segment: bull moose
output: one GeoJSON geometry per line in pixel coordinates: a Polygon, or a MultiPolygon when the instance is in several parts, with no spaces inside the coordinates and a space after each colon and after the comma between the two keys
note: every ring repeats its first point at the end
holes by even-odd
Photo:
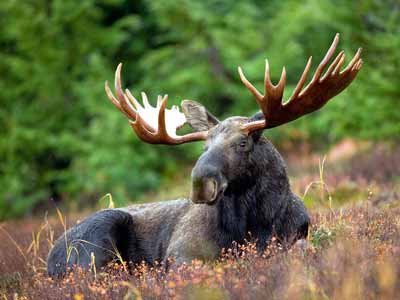
{"type": "Polygon", "coordinates": [[[233,242],[243,243],[249,235],[256,241],[257,249],[262,252],[273,236],[283,244],[291,245],[299,239],[307,237],[310,220],[302,200],[291,191],[284,161],[276,149],[263,135],[263,130],[284,124],[317,110],[347,87],[353,80],[362,66],[361,49],[357,51],[349,64],[341,70],[346,55],[341,51],[323,74],[324,70],[331,60],[339,41],[339,33],[317,68],[309,84],[303,88],[311,66],[310,58],[288,102],[282,102],[286,79],[285,67],[277,85],[271,84],[268,60],[265,65],[264,94],[260,93],[246,78],[240,66],[238,70],[242,82],[255,98],[261,111],[250,117],[235,116],[220,121],[199,103],[187,100],[181,101],[182,114],[176,106],[166,110],[168,96],[158,96],[156,107],[150,105],[146,96],[142,93],[143,107],[127,88],[124,92],[121,86],[121,63],[117,67],[115,77],[115,98],[106,81],[105,90],[109,99],[129,120],[131,126],[138,137],[146,143],[174,145],[197,141],[205,141],[204,151],[192,169],[190,199],[184,199],[129,206],[125,208],[107,209],[95,213],[70,229],[57,240],[48,257],[47,266],[49,275],[59,275],[65,273],[68,267],[75,265],[87,267],[94,262],[98,268],[114,259],[116,250],[125,261],[153,263],[157,261],[164,262],[171,256],[177,263],[188,262],[195,258],[209,260],[217,258],[222,249],[231,247],[233,242]],[[179,135],[175,132],[186,123],[194,130],[191,134],[179,135]]]}

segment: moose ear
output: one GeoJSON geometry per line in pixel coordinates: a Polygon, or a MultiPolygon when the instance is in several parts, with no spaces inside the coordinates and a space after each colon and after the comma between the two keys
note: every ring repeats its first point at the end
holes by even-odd
{"type": "Polygon", "coordinates": [[[181,104],[182,109],[185,116],[188,124],[192,127],[193,130],[198,131],[206,131],[215,126],[219,123],[219,120],[209,112],[207,110],[204,106],[194,101],[190,100],[183,100],[181,104]]]}
{"type": "MultiPolygon", "coordinates": [[[[250,135],[255,143],[260,139],[263,134],[264,129],[259,129],[261,130],[257,130],[251,133],[250,135]]],[[[262,112],[256,112],[249,120],[249,122],[257,121],[265,119],[264,118],[264,116],[262,112]]]]}

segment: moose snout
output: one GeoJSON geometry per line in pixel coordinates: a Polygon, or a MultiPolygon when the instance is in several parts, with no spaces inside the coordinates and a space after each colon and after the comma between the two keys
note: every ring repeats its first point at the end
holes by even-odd
{"type": "Polygon", "coordinates": [[[219,196],[225,191],[227,184],[224,178],[216,168],[209,166],[211,167],[206,168],[202,167],[198,168],[195,167],[192,172],[192,185],[191,189],[190,198],[194,203],[201,203],[214,204],[219,196]]]}

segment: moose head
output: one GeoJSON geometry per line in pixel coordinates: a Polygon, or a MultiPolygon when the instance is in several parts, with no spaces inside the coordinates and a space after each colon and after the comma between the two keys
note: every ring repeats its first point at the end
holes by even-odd
{"type": "Polygon", "coordinates": [[[232,182],[246,181],[249,168],[253,168],[258,163],[255,153],[259,152],[258,148],[264,144],[259,141],[263,130],[287,123],[321,108],[332,98],[346,88],[353,80],[364,63],[360,57],[361,47],[345,69],[341,70],[345,57],[344,50],[339,53],[323,74],[333,56],[339,41],[339,34],[336,34],[332,44],[325,56],[318,66],[309,84],[303,89],[311,67],[312,57],[310,57],[302,74],[290,98],[286,102],[282,101],[286,80],[286,71],[284,66],[278,84],[271,83],[268,59],[265,63],[264,88],[264,94],[258,91],[246,78],[241,68],[237,67],[242,82],[255,98],[261,111],[250,117],[230,117],[221,122],[203,106],[195,101],[183,100],[181,104],[183,114],[176,105],[170,109],[166,109],[168,95],[158,96],[156,108],[149,104],[146,94],[142,93],[144,107],[140,104],[127,88],[123,91],[121,85],[121,63],[117,68],[115,78],[115,87],[117,99],[112,93],[106,81],[105,88],[109,99],[122,113],[128,117],[130,124],[139,138],[148,143],[174,145],[197,141],[205,141],[204,153],[200,157],[192,171],[192,179],[191,200],[196,203],[214,204],[232,182]],[[176,134],[177,129],[181,128],[187,122],[195,132],[180,136],[176,134]]]}

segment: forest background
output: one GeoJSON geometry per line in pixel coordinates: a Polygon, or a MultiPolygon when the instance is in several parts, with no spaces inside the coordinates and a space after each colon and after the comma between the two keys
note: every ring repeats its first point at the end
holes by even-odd
{"type": "Polygon", "coordinates": [[[337,31],[341,34],[339,49],[345,50],[348,60],[360,46],[363,50],[364,66],[354,83],[326,106],[323,110],[279,128],[268,131],[265,135],[282,151],[296,151],[305,144],[323,152],[344,138],[398,144],[400,133],[400,75],[400,6],[398,1],[306,0],[235,1],[231,0],[180,0],[160,1],[138,0],[27,1],[7,0],[0,3],[0,220],[30,215],[50,209],[56,205],[79,208],[97,205],[99,200],[110,192],[116,205],[126,205],[153,193],[178,178],[188,178],[190,167],[202,151],[201,143],[171,147],[149,145],[138,140],[122,115],[108,102],[104,90],[104,80],[113,81],[115,68],[119,62],[124,62],[123,75],[124,82],[138,98],[143,90],[154,100],[158,94],[170,94],[169,105],[179,104],[182,99],[193,99],[202,103],[219,118],[235,115],[247,116],[257,111],[257,104],[239,80],[237,66],[242,65],[250,81],[262,87],[264,59],[269,58],[273,81],[278,82],[282,66],[286,66],[288,74],[285,96],[290,95],[304,68],[308,57],[313,55],[314,69],[325,53],[337,31]]]}

